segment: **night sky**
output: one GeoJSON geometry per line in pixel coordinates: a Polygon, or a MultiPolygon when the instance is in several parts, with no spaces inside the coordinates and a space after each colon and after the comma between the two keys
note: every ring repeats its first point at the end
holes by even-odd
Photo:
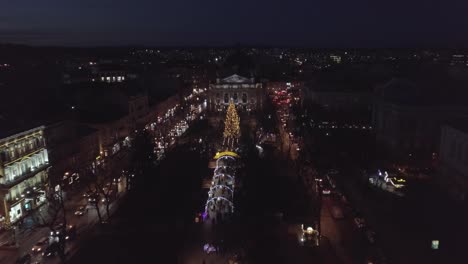
{"type": "Polygon", "coordinates": [[[455,47],[468,46],[468,1],[448,1],[398,0],[391,1],[361,0],[290,0],[286,1],[246,0],[229,1],[223,0],[83,0],[75,1],[53,0],[0,0],[0,42],[11,42],[41,45],[75,45],[79,46],[102,45],[229,45],[237,43],[248,45],[302,46],[317,47],[455,47]]]}

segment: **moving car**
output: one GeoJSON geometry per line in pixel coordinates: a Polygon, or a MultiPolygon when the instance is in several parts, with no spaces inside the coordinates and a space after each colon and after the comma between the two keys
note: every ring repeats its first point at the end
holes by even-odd
{"type": "Polygon", "coordinates": [[[115,178],[113,179],[113,183],[116,184],[121,182],[121,177],[117,178],[115,178]]]}
{"type": "Polygon", "coordinates": [[[336,219],[343,219],[344,217],[344,215],[340,207],[336,206],[332,206],[330,210],[330,212],[333,218],[336,219]]]}
{"type": "Polygon", "coordinates": [[[85,212],[86,210],[85,206],[79,206],[75,212],[74,214],[78,216],[82,216],[85,212]]]}
{"type": "Polygon", "coordinates": [[[99,199],[99,194],[95,193],[94,193],[90,195],[87,200],[88,200],[89,203],[94,203],[98,201],[99,199]]]}
{"type": "Polygon", "coordinates": [[[43,256],[48,257],[54,256],[58,254],[59,248],[59,244],[56,242],[54,242],[47,247],[42,254],[43,256]]]}
{"type": "Polygon", "coordinates": [[[33,253],[38,253],[44,250],[45,248],[48,244],[48,237],[43,237],[37,242],[36,243],[31,249],[33,253]]]}
{"type": "Polygon", "coordinates": [[[300,236],[300,241],[303,246],[318,246],[319,244],[319,235],[318,231],[313,228],[317,225],[315,223],[311,222],[305,222],[305,223],[301,225],[302,233],[300,236]]]}
{"type": "Polygon", "coordinates": [[[64,224],[62,223],[60,223],[54,226],[52,231],[50,233],[51,236],[59,236],[60,234],[63,230],[64,224]]]}
{"type": "Polygon", "coordinates": [[[354,220],[354,222],[358,228],[364,228],[365,226],[365,222],[364,218],[360,217],[355,217],[354,220]]]}
{"type": "Polygon", "coordinates": [[[76,226],[74,225],[68,225],[66,231],[65,236],[65,240],[72,240],[76,238],[77,231],[76,230],[76,226]]]}
{"type": "Polygon", "coordinates": [[[83,197],[87,198],[94,194],[95,193],[91,191],[87,191],[87,192],[83,194],[83,197]]]}
{"type": "Polygon", "coordinates": [[[326,183],[322,183],[322,194],[327,195],[331,194],[331,189],[328,183],[324,182],[326,183]]]}
{"type": "Polygon", "coordinates": [[[370,244],[374,244],[376,239],[375,238],[376,235],[375,232],[369,229],[367,229],[365,233],[368,241],[369,241],[370,244]]]}

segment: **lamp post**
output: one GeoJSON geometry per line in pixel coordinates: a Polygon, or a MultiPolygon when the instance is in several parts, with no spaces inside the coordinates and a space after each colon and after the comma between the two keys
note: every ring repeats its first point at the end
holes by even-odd
{"type": "Polygon", "coordinates": [[[17,232],[18,228],[15,226],[11,227],[13,228],[13,237],[15,242],[15,246],[18,247],[19,247],[18,236],[18,232],[17,234],[18,230],[17,232]]]}
{"type": "Polygon", "coordinates": [[[318,219],[317,224],[317,229],[319,233],[319,241],[322,235],[321,230],[321,217],[322,199],[322,190],[321,190],[319,182],[322,180],[320,179],[315,178],[315,189],[317,193],[318,201],[318,210],[317,214],[318,219]]]}

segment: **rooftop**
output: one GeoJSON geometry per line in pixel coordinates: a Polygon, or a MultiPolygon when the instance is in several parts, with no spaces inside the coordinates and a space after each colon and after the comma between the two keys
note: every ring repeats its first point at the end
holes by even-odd
{"type": "Polygon", "coordinates": [[[408,79],[395,78],[391,80],[386,84],[377,89],[377,94],[387,102],[397,103],[398,104],[419,106],[426,105],[447,105],[468,106],[465,99],[468,95],[466,88],[465,90],[466,85],[461,82],[450,80],[433,79],[428,77],[427,79],[418,79],[414,80],[408,79]]]}
{"type": "Polygon", "coordinates": [[[253,83],[252,79],[248,78],[235,74],[232,75],[224,78],[219,81],[220,84],[232,84],[253,83]]]}
{"type": "Polygon", "coordinates": [[[463,133],[468,134],[468,120],[461,120],[457,122],[452,122],[446,125],[459,131],[463,133]]]}
{"type": "Polygon", "coordinates": [[[309,90],[325,92],[371,92],[373,85],[374,81],[370,74],[366,75],[369,71],[367,69],[355,68],[334,68],[332,69],[327,69],[320,72],[318,74],[313,80],[306,85],[309,89],[309,90]]]}
{"type": "Polygon", "coordinates": [[[0,139],[8,137],[18,133],[38,127],[42,125],[48,125],[58,121],[64,119],[67,113],[64,109],[60,109],[60,107],[46,107],[39,109],[31,108],[27,108],[27,107],[18,111],[13,111],[17,109],[0,109],[0,139]]]}

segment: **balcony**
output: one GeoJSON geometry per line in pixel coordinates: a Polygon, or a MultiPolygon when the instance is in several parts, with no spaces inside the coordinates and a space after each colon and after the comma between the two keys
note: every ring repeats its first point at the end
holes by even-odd
{"type": "Polygon", "coordinates": [[[4,166],[7,166],[14,163],[15,162],[29,156],[31,156],[43,150],[44,150],[44,146],[42,143],[41,145],[31,150],[27,149],[24,153],[17,153],[17,154],[14,159],[10,158],[5,158],[5,160],[3,160],[4,166]]]}
{"type": "Polygon", "coordinates": [[[0,185],[0,187],[4,189],[8,189],[22,182],[23,181],[32,177],[38,173],[48,168],[49,167],[49,163],[48,162],[46,163],[41,165],[33,170],[28,170],[28,172],[24,173],[21,175],[14,178],[14,180],[8,181],[3,184],[0,185]]]}

